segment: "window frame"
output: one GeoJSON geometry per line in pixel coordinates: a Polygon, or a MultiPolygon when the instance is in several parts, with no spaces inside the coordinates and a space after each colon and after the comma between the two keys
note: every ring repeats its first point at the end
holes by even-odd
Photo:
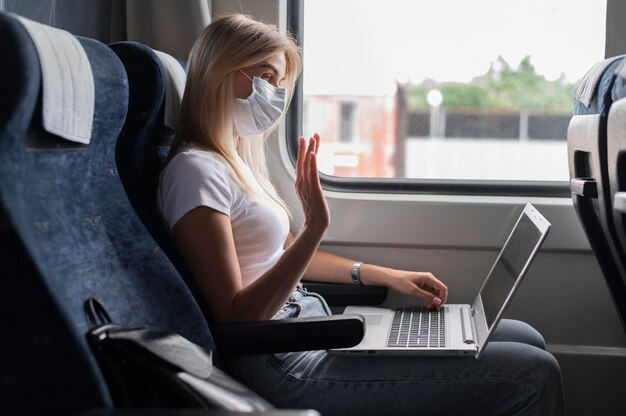
{"type": "MultiPolygon", "coordinates": [[[[568,181],[522,181],[500,180],[427,179],[411,178],[360,178],[332,176],[320,172],[320,178],[322,186],[325,190],[348,193],[384,193],[458,195],[491,196],[557,197],[570,198],[571,194],[568,181]]],[[[300,137],[302,131],[303,89],[301,77],[295,85],[293,97],[285,118],[286,138],[300,137]]],[[[287,1],[287,30],[297,41],[304,53],[304,0],[287,1]]],[[[290,161],[295,168],[297,156],[297,140],[287,140],[287,148],[290,161]]]]}

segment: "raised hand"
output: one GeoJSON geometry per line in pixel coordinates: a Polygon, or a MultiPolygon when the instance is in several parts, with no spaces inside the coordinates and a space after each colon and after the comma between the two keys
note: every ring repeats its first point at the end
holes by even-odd
{"type": "Polygon", "coordinates": [[[321,139],[317,133],[307,142],[302,136],[299,140],[298,156],[296,170],[296,191],[302,206],[305,218],[305,227],[310,227],[323,233],[330,226],[330,215],[327,203],[320,183],[317,162],[317,153],[321,139]]]}

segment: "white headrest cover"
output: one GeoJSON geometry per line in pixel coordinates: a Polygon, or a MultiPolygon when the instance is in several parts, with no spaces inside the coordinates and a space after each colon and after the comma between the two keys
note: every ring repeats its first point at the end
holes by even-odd
{"type": "Polygon", "coordinates": [[[185,71],[180,63],[173,57],[163,52],[154,50],[159,58],[167,76],[164,81],[165,85],[165,97],[164,124],[172,129],[176,129],[181,102],[184,93],[186,78],[185,71]]]}
{"type": "Polygon", "coordinates": [[[41,66],[43,90],[42,96],[43,102],[43,128],[49,132],[78,143],[88,144],[91,138],[95,102],[94,81],[91,66],[83,47],[73,35],[66,31],[32,21],[17,15],[13,15],[26,29],[35,45],[41,66]]]}

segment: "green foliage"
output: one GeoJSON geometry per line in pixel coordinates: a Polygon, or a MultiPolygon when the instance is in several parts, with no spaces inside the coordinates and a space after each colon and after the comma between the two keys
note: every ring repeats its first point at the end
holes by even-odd
{"type": "Polygon", "coordinates": [[[489,101],[488,91],[480,85],[470,84],[449,84],[441,86],[441,91],[444,98],[442,105],[445,108],[458,107],[467,108],[477,108],[485,107],[485,103],[489,101]]]}
{"type": "Polygon", "coordinates": [[[572,91],[574,84],[564,82],[563,78],[555,81],[548,81],[542,76],[538,74],[532,64],[529,55],[520,62],[518,69],[514,69],[500,56],[485,75],[476,78],[469,83],[437,83],[432,80],[426,80],[418,85],[403,86],[409,112],[429,109],[426,98],[428,91],[436,88],[440,90],[444,97],[442,107],[449,109],[469,108],[474,109],[538,110],[560,112],[567,112],[571,110],[572,104],[572,91]]]}

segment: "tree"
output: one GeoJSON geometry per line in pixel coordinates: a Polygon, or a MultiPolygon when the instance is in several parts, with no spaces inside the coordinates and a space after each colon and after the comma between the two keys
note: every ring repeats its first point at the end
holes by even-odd
{"type": "Polygon", "coordinates": [[[438,84],[431,80],[427,80],[416,86],[404,86],[409,110],[414,111],[425,110],[429,108],[426,99],[427,92],[433,88],[438,88],[443,94],[442,108],[455,109],[463,108],[480,109],[536,110],[560,112],[570,112],[572,107],[572,91],[574,84],[564,82],[564,76],[555,81],[549,81],[537,73],[529,55],[524,58],[514,70],[500,55],[484,75],[475,78],[469,83],[444,83],[438,84]]]}

